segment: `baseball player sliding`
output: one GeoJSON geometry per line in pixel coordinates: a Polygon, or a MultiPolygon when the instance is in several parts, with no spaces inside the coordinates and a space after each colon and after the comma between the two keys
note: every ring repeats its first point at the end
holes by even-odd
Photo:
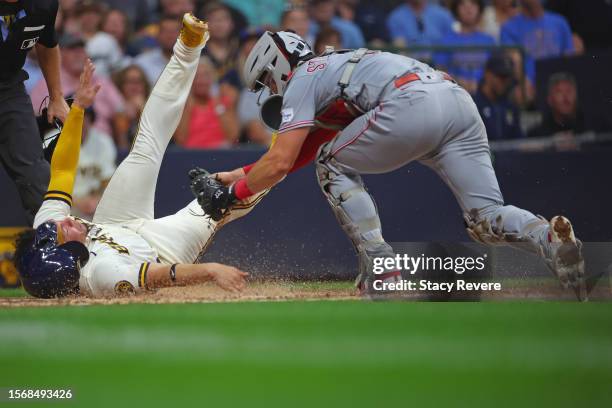
{"type": "Polygon", "coordinates": [[[216,175],[216,180],[205,175],[197,176],[192,186],[204,210],[217,220],[238,202],[271,187],[283,179],[290,170],[300,166],[316,156],[316,170],[320,186],[342,227],[353,242],[360,260],[359,288],[369,290],[374,279],[392,282],[401,279],[400,271],[388,270],[376,277],[372,271],[373,258],[394,257],[393,249],[384,241],[376,205],[364,186],[360,174],[376,174],[389,172],[417,160],[434,170],[450,187],[463,211],[468,233],[473,239],[486,244],[514,244],[540,254],[564,285],[573,287],[580,299],[586,299],[581,243],[576,239],[570,221],[558,215],[549,222],[517,207],[505,205],[491,162],[485,127],[470,95],[447,75],[413,59],[389,53],[363,49],[324,53],[317,57],[299,36],[290,32],[265,32],[245,61],[244,77],[249,88],[255,91],[267,87],[282,99],[278,134],[272,148],[255,164],[216,175]]]}
{"type": "Polygon", "coordinates": [[[174,47],[174,54],[157,82],[141,116],[138,133],[131,151],[114,174],[99,204],[92,223],[70,216],[71,198],[81,142],[83,110],[91,105],[99,87],[91,83],[93,65],[89,61],[84,69],[75,99],[61,134],[51,162],[51,180],[44,202],[35,218],[34,226],[18,238],[15,260],[25,289],[33,296],[46,298],[78,293],[94,296],[107,296],[141,291],[145,289],[213,281],[222,288],[232,291],[244,288],[246,274],[232,267],[213,263],[193,264],[220,226],[250,211],[256,200],[249,200],[236,206],[229,216],[218,222],[205,215],[195,200],[177,213],[160,219],[154,219],[154,199],[156,183],[164,152],[178,124],[198,66],[201,50],[208,40],[207,24],[186,13],[180,36],[174,47]]]}

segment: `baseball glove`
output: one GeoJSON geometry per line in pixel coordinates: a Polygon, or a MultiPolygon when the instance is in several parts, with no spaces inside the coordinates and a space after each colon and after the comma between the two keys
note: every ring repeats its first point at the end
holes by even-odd
{"type": "Polygon", "coordinates": [[[211,217],[214,221],[218,221],[222,219],[229,208],[233,205],[236,200],[231,188],[224,185],[211,174],[202,168],[197,167],[189,171],[189,176],[191,181],[190,188],[204,212],[211,217]]]}

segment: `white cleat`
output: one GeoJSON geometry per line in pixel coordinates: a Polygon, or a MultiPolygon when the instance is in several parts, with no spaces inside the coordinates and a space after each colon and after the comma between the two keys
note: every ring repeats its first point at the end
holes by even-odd
{"type": "Polygon", "coordinates": [[[184,45],[188,47],[195,48],[206,42],[208,38],[208,24],[205,22],[197,18],[192,13],[186,13],[183,17],[180,38],[184,45]]]}
{"type": "Polygon", "coordinates": [[[575,236],[571,223],[568,219],[562,216],[555,216],[550,220],[549,242],[544,252],[545,259],[548,266],[555,274],[565,288],[572,287],[580,301],[587,301],[588,299],[586,288],[585,275],[585,265],[581,250],[582,244],[575,236]]]}

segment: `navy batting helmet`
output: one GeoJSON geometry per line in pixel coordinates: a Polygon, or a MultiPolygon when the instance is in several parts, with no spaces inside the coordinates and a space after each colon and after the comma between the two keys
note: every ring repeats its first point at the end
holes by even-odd
{"type": "Polygon", "coordinates": [[[33,242],[16,261],[17,267],[20,273],[21,280],[26,291],[33,296],[43,298],[61,297],[75,292],[78,288],[81,267],[85,265],[89,258],[89,253],[85,245],[77,241],[71,241],[58,245],[57,226],[54,222],[48,221],[36,228],[33,242]]]}

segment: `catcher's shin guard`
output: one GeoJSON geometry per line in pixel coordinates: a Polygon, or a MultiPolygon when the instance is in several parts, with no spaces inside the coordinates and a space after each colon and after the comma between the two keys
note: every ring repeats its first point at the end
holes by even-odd
{"type": "Polygon", "coordinates": [[[373,259],[379,257],[395,257],[393,250],[383,239],[377,208],[373,199],[364,187],[361,177],[356,173],[345,168],[332,157],[326,157],[326,146],[323,146],[316,163],[316,168],[319,185],[341,226],[349,237],[355,248],[359,259],[359,274],[356,281],[357,287],[362,287],[373,280],[373,259]]]}

